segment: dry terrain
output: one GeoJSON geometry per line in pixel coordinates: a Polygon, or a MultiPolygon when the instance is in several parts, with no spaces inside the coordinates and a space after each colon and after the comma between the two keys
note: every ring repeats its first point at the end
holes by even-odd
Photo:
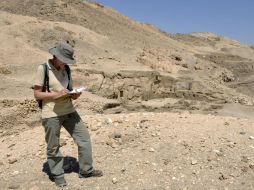
{"type": "Polygon", "coordinates": [[[93,144],[94,166],[104,171],[103,178],[79,179],[77,173],[77,149],[69,135],[63,130],[61,137],[62,152],[65,156],[65,166],[68,189],[135,190],[192,189],[221,189],[226,190],[237,189],[254,189],[254,130],[253,126],[254,58],[254,49],[237,41],[211,33],[169,34],[151,25],[134,21],[103,5],[89,1],[75,0],[1,0],[0,5],[0,75],[1,79],[0,88],[2,92],[0,96],[0,139],[1,143],[0,158],[0,189],[57,189],[49,179],[45,153],[44,132],[40,122],[40,113],[33,96],[32,86],[35,72],[38,66],[51,58],[47,51],[58,41],[67,41],[75,47],[77,64],[71,67],[75,86],[86,86],[87,90],[74,104],[85,122],[91,134],[93,144]]]}

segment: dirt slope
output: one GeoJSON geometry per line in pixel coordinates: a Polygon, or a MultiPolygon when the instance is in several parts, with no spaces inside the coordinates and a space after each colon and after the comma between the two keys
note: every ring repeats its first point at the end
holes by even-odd
{"type": "MultiPolygon", "coordinates": [[[[94,139],[95,164],[107,174],[101,179],[93,179],[83,182],[76,178],[76,174],[70,173],[70,189],[79,189],[83,187],[93,189],[202,189],[206,185],[211,189],[253,189],[253,182],[253,141],[252,117],[253,109],[253,89],[254,49],[231,39],[211,33],[173,34],[166,33],[151,25],[134,21],[103,5],[80,0],[11,0],[1,0],[0,5],[0,73],[1,81],[0,88],[2,92],[0,96],[0,137],[3,144],[0,175],[4,178],[0,187],[27,189],[32,188],[36,189],[53,188],[46,175],[41,170],[44,154],[43,132],[40,126],[40,113],[34,100],[31,87],[36,68],[51,57],[47,52],[57,41],[69,41],[75,48],[77,65],[72,66],[72,73],[76,86],[85,86],[89,89],[74,103],[81,115],[88,124],[94,139]],[[119,139],[113,139],[107,135],[119,131],[123,136],[119,139]],[[40,139],[40,144],[33,138],[36,133],[40,139]],[[10,164],[12,156],[19,161],[10,164]],[[31,145],[29,151],[24,144],[26,143],[31,145]],[[117,178],[116,184],[111,183],[113,178],[117,178]],[[229,115],[240,119],[224,117],[229,115]],[[213,114],[208,116],[195,114],[213,114]],[[146,124],[150,127],[139,127],[146,124]],[[148,156],[145,161],[143,155],[148,156]],[[108,121],[108,117],[113,119],[108,121]],[[161,179],[160,184],[157,179],[161,179]]],[[[76,157],[73,142],[65,135],[67,144],[62,148],[76,157]]]]}

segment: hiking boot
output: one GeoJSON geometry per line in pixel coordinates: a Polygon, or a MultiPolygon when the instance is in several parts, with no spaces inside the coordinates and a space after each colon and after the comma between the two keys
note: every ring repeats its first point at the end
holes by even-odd
{"type": "Polygon", "coordinates": [[[59,187],[63,187],[67,186],[67,185],[66,181],[64,177],[59,177],[61,178],[55,178],[55,184],[59,187]]]}
{"type": "Polygon", "coordinates": [[[92,172],[87,174],[83,174],[79,173],[79,178],[83,178],[94,177],[99,177],[103,176],[103,172],[100,170],[93,170],[92,172]]]}

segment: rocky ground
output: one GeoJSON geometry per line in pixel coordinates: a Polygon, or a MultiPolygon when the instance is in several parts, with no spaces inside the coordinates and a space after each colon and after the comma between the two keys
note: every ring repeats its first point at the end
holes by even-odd
{"type": "MultiPolygon", "coordinates": [[[[77,148],[70,136],[63,129],[61,137],[61,148],[66,160],[65,168],[68,185],[67,189],[145,189],[233,189],[254,189],[254,131],[253,120],[233,117],[228,117],[183,113],[147,113],[138,113],[106,115],[90,115],[82,116],[91,134],[93,146],[94,166],[104,171],[104,176],[100,178],[79,179],[76,168],[77,148]]],[[[15,135],[1,137],[1,168],[0,172],[1,180],[1,189],[57,189],[54,184],[48,179],[45,152],[44,131],[40,125],[15,135]]]]}
{"type": "Polygon", "coordinates": [[[79,180],[77,174],[77,149],[69,135],[63,130],[61,138],[61,149],[65,156],[65,168],[68,185],[66,189],[105,189],[156,190],[171,189],[175,190],[202,189],[220,189],[224,190],[239,189],[254,189],[254,132],[253,123],[254,87],[253,83],[254,63],[254,48],[231,39],[211,33],[173,34],[167,33],[149,24],[140,23],[124,16],[110,8],[92,1],[74,0],[1,0],[0,5],[0,75],[1,79],[0,88],[0,139],[1,143],[0,156],[0,189],[57,189],[49,179],[45,153],[44,132],[40,122],[40,113],[33,96],[32,84],[37,67],[51,58],[47,51],[59,41],[67,41],[74,46],[77,64],[71,67],[74,86],[84,86],[88,89],[74,104],[89,129],[92,138],[95,167],[104,171],[104,177],[79,180]]]}

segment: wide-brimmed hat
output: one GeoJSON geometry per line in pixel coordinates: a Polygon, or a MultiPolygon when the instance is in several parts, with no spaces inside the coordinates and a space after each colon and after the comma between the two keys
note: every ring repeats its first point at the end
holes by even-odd
{"type": "Polygon", "coordinates": [[[66,64],[74,64],[76,62],[73,56],[74,55],[74,51],[72,47],[68,44],[64,42],[60,42],[54,47],[49,49],[49,53],[56,56],[60,61],[66,64]]]}

